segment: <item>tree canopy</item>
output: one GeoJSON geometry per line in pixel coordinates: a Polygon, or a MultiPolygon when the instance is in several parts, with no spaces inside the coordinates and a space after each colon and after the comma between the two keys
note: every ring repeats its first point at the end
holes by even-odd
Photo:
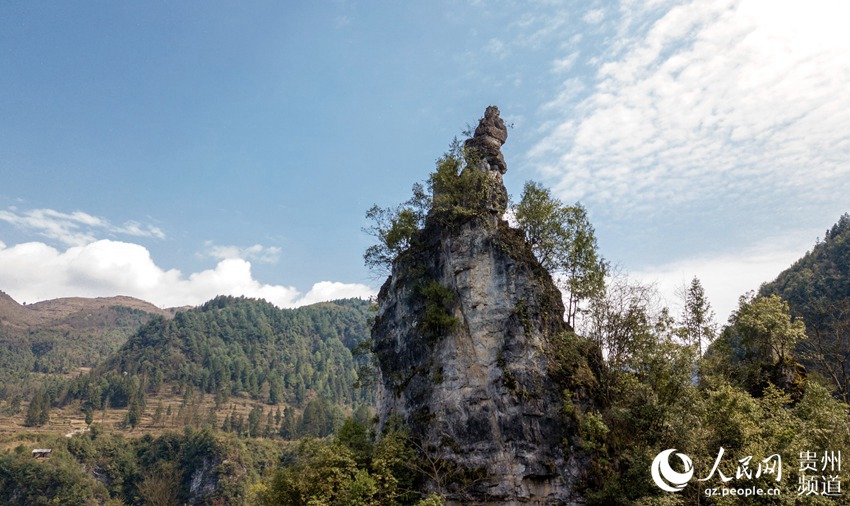
{"type": "Polygon", "coordinates": [[[758,292],[762,295],[778,295],[787,301],[790,313],[805,322],[807,330],[807,339],[798,342],[796,351],[802,363],[814,372],[826,378],[837,395],[846,402],[850,400],[850,280],[850,215],[844,213],[837,223],[825,232],[823,240],[817,241],[813,249],[787,269],[778,275],[774,281],[764,284],[758,292]]]}
{"type": "Polygon", "coordinates": [[[566,322],[574,327],[581,302],[603,293],[608,264],[599,253],[594,229],[588,218],[586,209],[579,203],[571,206],[564,204],[539,183],[530,181],[525,184],[520,202],[513,207],[514,215],[537,259],[553,276],[560,287],[568,292],[566,322]]]}

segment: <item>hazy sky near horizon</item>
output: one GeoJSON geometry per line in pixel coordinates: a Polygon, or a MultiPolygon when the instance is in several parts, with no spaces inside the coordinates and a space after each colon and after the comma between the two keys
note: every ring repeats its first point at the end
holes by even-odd
{"type": "Polygon", "coordinates": [[[524,180],[541,180],[566,202],[580,201],[588,208],[604,256],[632,276],[655,282],[671,300],[676,287],[699,275],[721,321],[735,306],[739,295],[774,277],[812,246],[850,205],[850,34],[843,26],[850,17],[850,5],[842,1],[497,1],[325,2],[3,2],[0,6],[0,288],[22,303],[64,296],[131,295],[165,306],[198,304],[219,293],[262,297],[284,307],[327,299],[374,294],[380,284],[363,266],[365,212],[372,204],[391,205],[408,198],[411,184],[424,179],[451,140],[495,103],[511,127],[505,148],[508,191],[518,197],[524,180]]]}

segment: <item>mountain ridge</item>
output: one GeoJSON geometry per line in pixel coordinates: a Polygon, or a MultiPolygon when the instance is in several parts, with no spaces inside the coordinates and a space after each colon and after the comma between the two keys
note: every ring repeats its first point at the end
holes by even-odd
{"type": "Polygon", "coordinates": [[[90,312],[117,307],[123,307],[171,318],[180,308],[172,308],[162,309],[151,303],[134,297],[120,295],[109,297],[65,297],[47,300],[25,305],[18,302],[9,294],[0,289],[0,323],[18,328],[27,328],[40,325],[51,324],[80,312],[90,312]]]}

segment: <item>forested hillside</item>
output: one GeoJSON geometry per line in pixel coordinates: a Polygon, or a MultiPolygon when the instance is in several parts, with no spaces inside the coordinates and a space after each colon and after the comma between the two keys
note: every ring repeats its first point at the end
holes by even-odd
{"type": "Polygon", "coordinates": [[[843,401],[848,402],[848,376],[850,372],[850,215],[844,214],[837,223],[827,230],[822,241],[818,241],[813,248],[773,281],[762,286],[760,291],[761,295],[778,295],[788,302],[791,314],[803,321],[806,327],[806,339],[800,341],[796,348],[801,360],[811,371],[824,377],[832,386],[843,401]]]}
{"type": "Polygon", "coordinates": [[[168,433],[159,437],[125,438],[118,434],[105,432],[97,425],[90,433],[72,438],[57,436],[42,437],[36,444],[53,449],[49,458],[41,461],[32,458],[27,445],[34,442],[25,439],[10,451],[0,454],[0,501],[5,506],[18,505],[24,506],[58,504],[73,505],[119,505],[249,504],[257,492],[256,485],[266,472],[275,466],[282,452],[281,444],[265,439],[245,439],[207,429],[168,433]]]}
{"type": "MultiPolygon", "coordinates": [[[[120,322],[139,329],[110,356],[88,372],[75,374],[32,373],[32,362],[20,366],[25,381],[9,377],[7,387],[17,393],[15,399],[3,401],[4,432],[12,432],[0,440],[7,452],[0,455],[0,495],[10,504],[179,504],[244,504],[255,501],[265,488],[259,481],[270,476],[290,438],[324,437],[340,429],[348,412],[366,425],[371,418],[372,389],[356,386],[358,361],[351,351],[367,337],[371,302],[357,299],[332,301],[295,309],[279,309],[266,301],[221,296],[197,308],[178,311],[172,319],[128,308],[111,308],[96,319],[105,330],[120,322]],[[29,451],[36,447],[52,448],[51,456],[43,462],[35,461],[29,451]],[[182,436],[170,431],[182,428],[182,436]]],[[[65,334],[50,341],[55,349],[74,345],[65,334]]],[[[45,321],[31,318],[28,324],[33,335],[45,335],[37,325],[45,321]]],[[[31,315],[10,304],[8,314],[31,315]]],[[[19,349],[32,341],[18,339],[19,349]]]]}
{"type": "MultiPolygon", "coordinates": [[[[110,321],[142,326],[119,349],[89,373],[73,375],[34,372],[35,357],[20,367],[31,384],[27,398],[3,402],[2,411],[17,429],[0,440],[0,496],[11,504],[404,504],[439,505],[444,499],[422,485],[436,480],[462,496],[478,478],[461,473],[434,454],[397,418],[388,419],[382,430],[373,424],[373,391],[356,386],[358,360],[352,350],[369,338],[370,302],[347,299],[284,311],[260,300],[220,296],[197,308],[179,311],[172,320],[131,309],[109,308],[110,321]],[[52,448],[52,455],[41,462],[30,455],[32,448],[52,448]],[[69,439],[58,435],[72,428],[69,439]]],[[[846,376],[847,320],[847,238],[850,220],[845,216],[813,250],[757,295],[744,295],[728,324],[719,334],[699,280],[691,282],[683,314],[674,315],[659,303],[654,290],[622,275],[611,276],[584,307],[581,328],[552,336],[544,350],[550,374],[562,393],[557,408],[570,432],[558,442],[579,465],[575,486],[587,504],[774,504],[773,497],[714,498],[703,494],[706,487],[726,486],[716,476],[705,485],[693,482],[675,495],[660,489],[649,474],[651,463],[665,449],[675,448],[692,458],[696,476],[712,478],[712,464],[736,485],[772,491],[791,502],[806,493],[807,504],[843,503],[844,497],[824,494],[843,477],[813,480],[794,458],[806,452],[821,455],[848,449],[850,434],[842,380],[846,376]],[[736,465],[749,459],[765,462],[781,454],[784,474],[736,475],[736,465]]],[[[51,353],[35,353],[30,339],[18,348],[43,359],[51,353]]],[[[95,317],[76,315],[67,325],[95,317]]]]}
{"type": "Polygon", "coordinates": [[[132,334],[155,317],[169,317],[171,313],[139,300],[126,297],[90,299],[73,298],[52,300],[30,305],[22,305],[0,291],[0,399],[29,396],[34,374],[63,375],[79,372],[80,368],[93,368],[121,347],[132,334]]]}
{"type": "Polygon", "coordinates": [[[350,350],[368,336],[367,320],[368,302],[356,299],[319,304],[290,310],[282,310],[265,301],[221,296],[198,308],[179,312],[171,321],[161,318],[148,323],[95,372],[99,375],[115,373],[143,379],[146,391],[155,392],[165,383],[175,384],[180,388],[190,385],[224,400],[232,395],[244,395],[269,404],[289,404],[301,406],[310,394],[330,399],[337,403],[351,404],[365,399],[369,395],[353,386],[356,379],[356,365],[350,350]]]}

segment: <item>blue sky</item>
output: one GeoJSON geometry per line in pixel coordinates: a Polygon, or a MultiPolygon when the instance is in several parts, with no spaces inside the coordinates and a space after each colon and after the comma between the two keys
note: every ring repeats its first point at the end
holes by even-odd
{"type": "Polygon", "coordinates": [[[390,205],[406,199],[412,183],[424,179],[450,141],[494,103],[512,126],[505,148],[508,192],[518,195],[525,180],[534,179],[551,186],[565,202],[581,201],[588,209],[604,256],[633,276],[657,283],[666,296],[695,275],[701,278],[721,320],[735,306],[738,295],[770,279],[804,253],[850,205],[850,37],[842,25],[850,13],[844,2],[801,2],[624,0],[620,2],[497,1],[359,2],[338,0],[309,2],[2,2],[0,14],[0,289],[26,303],[61,296],[133,295],[166,306],[200,303],[219,292],[264,297],[282,306],[374,292],[379,283],[362,266],[362,252],[371,239],[360,231],[370,204],[390,205]]]}

